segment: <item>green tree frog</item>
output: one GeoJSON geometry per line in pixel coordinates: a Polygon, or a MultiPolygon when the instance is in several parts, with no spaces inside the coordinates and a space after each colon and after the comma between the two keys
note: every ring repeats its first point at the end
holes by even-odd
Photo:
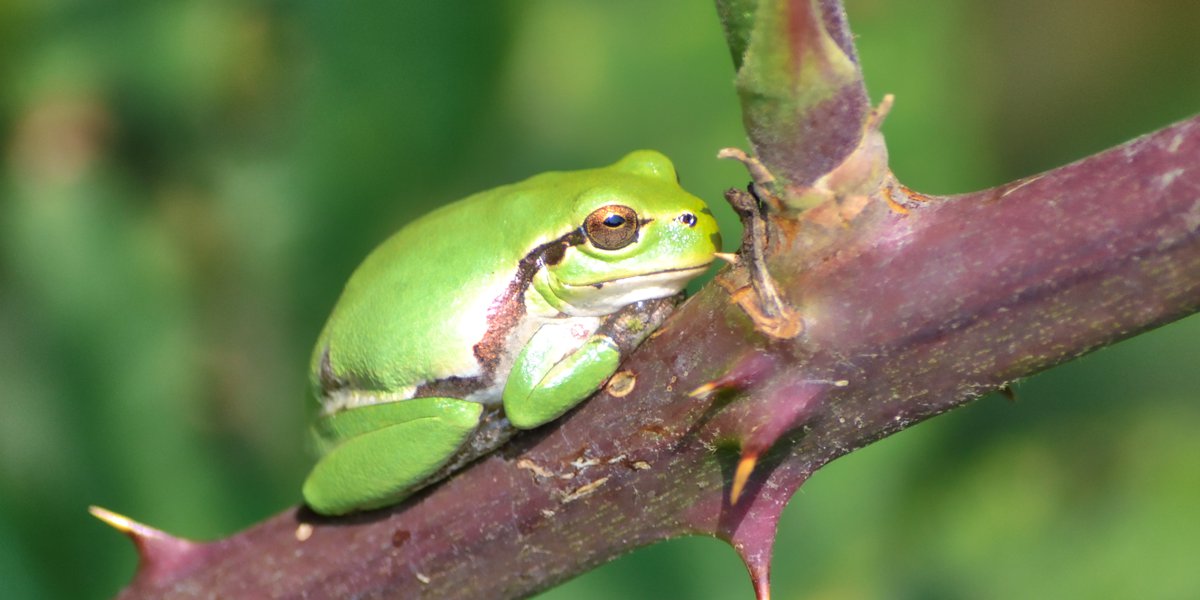
{"type": "Polygon", "coordinates": [[[616,370],[623,354],[642,341],[665,315],[652,304],[676,297],[688,281],[705,271],[720,247],[719,230],[704,202],[680,188],[673,164],[660,153],[641,149],[604,168],[542,174],[453,202],[407,225],[375,249],[353,273],[316,343],[311,364],[311,382],[321,405],[313,430],[320,457],[302,487],[307,504],[319,513],[334,515],[392,505],[506,441],[516,430],[532,429],[554,420],[598,390],[616,370]]]}

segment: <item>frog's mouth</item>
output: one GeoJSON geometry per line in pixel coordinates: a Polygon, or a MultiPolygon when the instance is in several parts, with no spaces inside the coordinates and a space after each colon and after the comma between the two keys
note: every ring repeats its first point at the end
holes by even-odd
{"type": "Polygon", "coordinates": [[[562,287],[569,295],[573,305],[602,313],[614,312],[624,306],[635,302],[672,296],[684,288],[688,282],[703,273],[710,265],[711,261],[697,266],[685,267],[617,278],[583,284],[573,284],[562,282],[562,287]]]}

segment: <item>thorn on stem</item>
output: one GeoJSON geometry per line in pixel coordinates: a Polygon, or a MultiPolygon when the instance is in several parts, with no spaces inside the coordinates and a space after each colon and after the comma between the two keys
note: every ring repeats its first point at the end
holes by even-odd
{"type": "Polygon", "coordinates": [[[894,104],[895,98],[894,94],[889,93],[884,95],[879,105],[874,108],[868,117],[865,124],[865,128],[871,130],[879,130],[883,122],[890,112],[894,104]]]}
{"type": "Polygon", "coordinates": [[[755,594],[756,600],[771,600],[769,571],[770,553],[769,545],[765,554],[752,554],[747,552],[747,548],[743,545],[734,543],[734,547],[743,561],[743,565],[747,568],[755,594]]]}
{"type": "Polygon", "coordinates": [[[136,535],[134,530],[139,524],[129,518],[98,506],[93,505],[88,507],[88,512],[98,519],[124,534],[129,535],[136,535]]]}
{"type": "Polygon", "coordinates": [[[755,467],[758,460],[758,453],[744,450],[736,468],[731,488],[730,497],[730,505],[736,505],[744,489],[747,482],[755,467]]]}
{"type": "Polygon", "coordinates": [[[1015,391],[1009,384],[1005,384],[1000,386],[996,391],[1005,397],[1008,401],[1013,402],[1017,402],[1017,396],[1015,391]]]}
{"type": "Polygon", "coordinates": [[[757,600],[770,600],[771,595],[770,592],[769,581],[760,579],[753,582],[757,600]]]}
{"type": "Polygon", "coordinates": [[[755,353],[741,357],[723,375],[705,383],[690,392],[689,396],[693,398],[700,398],[720,390],[741,390],[763,379],[768,373],[776,368],[776,359],[770,355],[759,353],[755,353]]]}
{"type": "Polygon", "coordinates": [[[171,578],[189,570],[207,553],[205,545],[174,536],[119,514],[97,506],[91,506],[87,509],[94,516],[130,538],[134,544],[139,556],[139,566],[138,577],[144,577],[157,581],[171,578]]]}
{"type": "Polygon", "coordinates": [[[688,396],[692,398],[700,398],[709,394],[719,388],[719,385],[717,381],[710,381],[700,386],[689,392],[688,396]]]}

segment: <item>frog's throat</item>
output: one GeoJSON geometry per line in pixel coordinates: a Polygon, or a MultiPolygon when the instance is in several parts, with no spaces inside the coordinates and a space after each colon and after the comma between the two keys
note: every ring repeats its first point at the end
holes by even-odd
{"type": "Polygon", "coordinates": [[[641,301],[672,296],[684,288],[688,282],[705,271],[710,263],[697,266],[671,269],[577,285],[567,283],[554,276],[548,269],[540,269],[533,278],[529,305],[543,304],[566,316],[601,316],[610,314],[629,304],[641,301]]]}

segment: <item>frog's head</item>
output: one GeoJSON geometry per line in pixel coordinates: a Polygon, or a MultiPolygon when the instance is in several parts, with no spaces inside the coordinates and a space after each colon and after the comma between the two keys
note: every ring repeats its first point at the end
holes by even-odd
{"type": "Polygon", "coordinates": [[[637,301],[670,296],[677,293],[692,279],[705,271],[721,247],[721,239],[716,221],[704,202],[680,188],[673,164],[659,152],[641,150],[629,154],[613,165],[579,174],[585,184],[575,199],[572,218],[580,225],[561,252],[548,256],[536,285],[541,294],[561,311],[576,315],[604,315],[637,301]]]}

